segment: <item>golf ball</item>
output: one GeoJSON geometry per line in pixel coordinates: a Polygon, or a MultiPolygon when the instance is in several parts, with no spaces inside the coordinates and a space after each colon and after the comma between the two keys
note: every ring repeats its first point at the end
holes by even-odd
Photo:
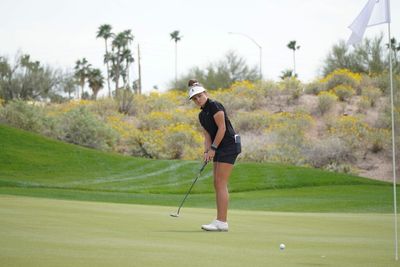
{"type": "Polygon", "coordinates": [[[283,244],[279,244],[281,245],[279,246],[281,250],[284,250],[286,246],[284,245],[286,244],[281,243],[283,244]]]}

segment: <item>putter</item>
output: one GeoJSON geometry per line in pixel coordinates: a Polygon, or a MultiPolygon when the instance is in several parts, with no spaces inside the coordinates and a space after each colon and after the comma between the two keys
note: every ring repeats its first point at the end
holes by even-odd
{"type": "Polygon", "coordinates": [[[182,207],[186,199],[190,193],[194,185],[200,176],[201,173],[204,169],[208,162],[209,161],[205,161],[200,169],[198,174],[197,175],[197,176],[193,182],[185,196],[180,205],[176,213],[171,213],[170,216],[173,217],[179,217],[179,214],[182,207]]]}

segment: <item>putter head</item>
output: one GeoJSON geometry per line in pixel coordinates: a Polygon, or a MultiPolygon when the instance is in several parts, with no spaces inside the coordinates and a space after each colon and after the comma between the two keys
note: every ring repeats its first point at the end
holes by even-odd
{"type": "Polygon", "coordinates": [[[179,214],[177,213],[171,213],[170,216],[173,217],[179,217],[179,214]]]}

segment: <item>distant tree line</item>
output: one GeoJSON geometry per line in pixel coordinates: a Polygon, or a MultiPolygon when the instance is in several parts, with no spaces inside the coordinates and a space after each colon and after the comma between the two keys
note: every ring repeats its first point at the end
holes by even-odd
{"type": "MultiPolygon", "coordinates": [[[[355,47],[355,48],[347,46],[345,42],[341,41],[337,44],[334,45],[324,61],[322,71],[323,77],[336,69],[348,69],[354,72],[363,73],[370,75],[376,75],[388,71],[389,61],[389,43],[384,44],[383,35],[371,39],[364,38],[363,42],[355,47]]],[[[399,58],[400,45],[394,37],[391,40],[393,72],[400,75],[400,56],[399,58]]]]}
{"type": "MultiPolygon", "coordinates": [[[[17,99],[28,100],[40,100],[49,99],[53,101],[62,101],[73,98],[89,98],[96,99],[98,93],[105,85],[105,80],[99,68],[93,68],[85,57],[77,60],[73,70],[66,70],[56,69],[31,58],[29,54],[18,53],[13,62],[4,56],[0,56],[0,98],[6,101],[17,99]],[[86,83],[91,90],[91,93],[84,91],[86,83]]],[[[116,98],[119,103],[121,112],[126,112],[131,104],[132,94],[137,90],[137,80],[132,82],[129,76],[129,69],[134,60],[130,46],[134,38],[131,30],[126,30],[119,33],[113,33],[111,25],[103,24],[98,29],[96,38],[103,38],[105,43],[104,63],[107,70],[107,78],[108,96],[116,98]],[[115,84],[111,89],[111,82],[115,84]]],[[[379,75],[388,71],[389,61],[389,44],[383,41],[383,35],[371,39],[365,38],[362,43],[353,48],[346,46],[345,42],[341,41],[334,45],[323,62],[321,73],[323,77],[336,69],[347,69],[357,73],[364,73],[368,75],[379,75]]],[[[233,51],[228,51],[223,58],[215,62],[210,63],[204,67],[194,66],[178,79],[170,82],[169,87],[185,91],[187,87],[186,81],[192,78],[196,78],[207,88],[211,90],[222,88],[227,88],[236,81],[247,80],[253,82],[260,78],[256,66],[250,67],[243,58],[233,51]]],[[[393,57],[393,70],[395,74],[400,74],[400,43],[394,38],[390,40],[393,57]]],[[[296,76],[295,63],[295,52],[301,47],[292,41],[286,46],[293,51],[293,70],[283,71],[281,78],[296,76]]],[[[178,30],[170,34],[172,40],[176,43],[181,37],[178,30]]]]}
{"type": "Polygon", "coordinates": [[[256,66],[252,67],[248,66],[245,59],[233,51],[230,51],[225,54],[224,58],[214,63],[209,63],[205,68],[197,66],[190,69],[187,73],[183,75],[175,82],[170,82],[170,88],[174,88],[180,90],[187,90],[187,82],[189,79],[196,78],[200,82],[208,89],[212,90],[220,88],[227,88],[236,81],[248,80],[249,81],[255,81],[259,79],[258,67],[256,66]]]}

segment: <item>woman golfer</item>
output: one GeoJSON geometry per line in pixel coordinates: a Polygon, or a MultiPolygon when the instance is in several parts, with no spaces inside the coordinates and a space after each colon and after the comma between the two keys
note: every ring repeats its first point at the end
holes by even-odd
{"type": "Polygon", "coordinates": [[[227,214],[229,198],[228,186],[228,181],[236,159],[240,151],[240,136],[236,135],[234,130],[222,104],[216,101],[209,99],[206,91],[197,80],[191,80],[188,82],[189,90],[189,98],[198,106],[202,108],[199,114],[199,120],[204,132],[204,160],[209,161],[213,160],[213,166],[214,186],[216,194],[217,218],[209,224],[202,225],[202,229],[208,231],[228,231],[227,214]]]}

